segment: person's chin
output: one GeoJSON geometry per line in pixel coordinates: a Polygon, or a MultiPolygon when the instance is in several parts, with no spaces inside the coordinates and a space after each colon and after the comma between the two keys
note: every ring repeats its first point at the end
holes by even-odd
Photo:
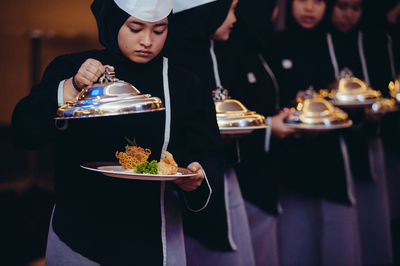
{"type": "Polygon", "coordinates": [[[227,33],[223,35],[217,40],[221,41],[225,41],[229,40],[230,36],[230,33],[227,33]]]}
{"type": "Polygon", "coordinates": [[[346,33],[351,31],[353,29],[353,25],[342,25],[340,28],[341,31],[346,33]]]}
{"type": "Polygon", "coordinates": [[[306,29],[312,29],[317,25],[314,23],[302,23],[301,26],[306,29]]]}
{"type": "Polygon", "coordinates": [[[144,57],[138,56],[134,56],[130,58],[133,62],[141,64],[144,64],[149,62],[154,58],[152,57],[144,57]]]}

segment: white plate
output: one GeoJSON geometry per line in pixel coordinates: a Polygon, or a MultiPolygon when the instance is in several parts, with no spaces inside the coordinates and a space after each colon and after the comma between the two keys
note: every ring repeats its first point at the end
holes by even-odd
{"type": "Polygon", "coordinates": [[[238,134],[249,134],[255,130],[268,128],[267,127],[269,126],[250,126],[246,127],[220,127],[219,129],[221,134],[233,135],[238,134]]]}
{"type": "Polygon", "coordinates": [[[315,125],[300,123],[285,123],[286,126],[297,129],[305,131],[310,131],[321,132],[334,130],[339,129],[347,128],[352,126],[353,124],[354,123],[350,120],[346,122],[341,124],[327,125],[315,125]]]}
{"type": "Polygon", "coordinates": [[[158,175],[150,174],[141,174],[133,172],[133,170],[125,169],[120,165],[116,162],[92,162],[86,163],[80,166],[84,169],[101,173],[107,176],[121,178],[139,180],[146,180],[161,181],[174,180],[181,177],[186,177],[195,176],[196,174],[187,169],[183,168],[178,168],[178,173],[174,175],[166,175],[156,174],[158,175]]]}
{"type": "Polygon", "coordinates": [[[378,99],[374,98],[376,99],[367,99],[363,101],[345,102],[334,100],[331,101],[332,104],[338,107],[345,108],[361,108],[368,107],[375,103],[378,99]]]}

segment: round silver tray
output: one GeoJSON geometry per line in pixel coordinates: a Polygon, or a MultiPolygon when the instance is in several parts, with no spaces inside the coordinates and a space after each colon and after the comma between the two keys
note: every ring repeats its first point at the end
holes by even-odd
{"type": "Polygon", "coordinates": [[[371,106],[379,99],[376,98],[372,98],[374,99],[367,99],[363,101],[346,102],[334,100],[329,101],[334,105],[338,107],[345,108],[363,108],[371,106]]]}
{"type": "Polygon", "coordinates": [[[285,123],[286,126],[297,129],[301,131],[318,132],[323,132],[341,129],[352,127],[353,123],[351,120],[349,120],[343,123],[328,125],[318,125],[299,123],[285,123]]]}
{"type": "Polygon", "coordinates": [[[265,125],[261,126],[257,126],[239,127],[221,127],[219,128],[220,132],[220,134],[225,135],[230,135],[245,134],[249,134],[256,130],[261,129],[265,129],[269,127],[268,125],[265,125]]]}
{"type": "Polygon", "coordinates": [[[161,108],[155,109],[149,110],[149,109],[141,111],[135,111],[135,110],[124,112],[112,113],[94,114],[75,116],[70,116],[66,117],[64,116],[58,117],[54,117],[54,120],[67,120],[78,119],[93,118],[102,117],[119,116],[123,115],[136,114],[150,112],[161,111],[166,109],[163,107],[161,108]]]}

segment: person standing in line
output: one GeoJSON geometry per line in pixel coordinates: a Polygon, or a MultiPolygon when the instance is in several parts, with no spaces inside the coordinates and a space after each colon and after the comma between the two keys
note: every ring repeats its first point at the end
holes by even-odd
{"type": "MultiPolygon", "coordinates": [[[[90,7],[97,23],[100,41],[106,49],[59,56],[53,60],[47,68],[40,83],[34,86],[29,95],[21,100],[14,109],[12,120],[12,130],[15,143],[28,148],[35,148],[49,141],[55,141],[55,180],[56,202],[50,224],[46,255],[46,265],[186,265],[181,215],[178,201],[184,201],[191,213],[200,213],[213,199],[211,186],[223,178],[223,159],[221,155],[222,147],[215,116],[212,99],[196,76],[169,63],[162,52],[168,33],[169,16],[172,9],[172,1],[142,0],[95,0],[90,7]],[[141,91],[160,98],[166,107],[164,111],[137,114],[70,120],[63,128],[56,128],[54,121],[58,107],[69,101],[76,101],[78,92],[93,85],[104,72],[106,67],[115,71],[118,78],[134,85],[141,91]],[[187,167],[197,175],[191,178],[179,178],[173,182],[133,180],[113,178],[80,168],[83,162],[115,161],[115,151],[125,148],[124,136],[134,137],[140,146],[151,149],[149,160],[160,160],[161,154],[167,150],[172,153],[179,166],[187,167]]],[[[198,232],[210,233],[198,223],[198,232]]]]}
{"type": "MultiPolygon", "coordinates": [[[[349,148],[351,169],[354,177],[363,261],[366,265],[387,264],[392,263],[392,250],[390,230],[390,220],[383,145],[380,133],[380,118],[375,118],[370,107],[364,109],[354,110],[347,110],[355,125],[345,136],[349,148]]],[[[327,35],[327,40],[331,62],[336,77],[339,71],[345,67],[349,68],[355,76],[363,80],[374,89],[381,90],[383,94],[387,94],[386,88],[391,79],[391,75],[387,43],[387,39],[383,31],[367,29],[362,29],[363,0],[336,0],[333,4],[333,8],[330,15],[331,27],[330,31],[327,35]]]]}
{"type": "MultiPolygon", "coordinates": [[[[221,87],[224,81],[220,79],[214,47],[215,40],[225,41],[229,39],[231,31],[236,21],[235,10],[238,0],[219,0],[174,14],[171,20],[171,36],[168,54],[172,61],[198,75],[206,84],[206,91],[211,95],[212,91],[221,87]]],[[[209,222],[214,223],[217,216],[219,221],[225,216],[227,229],[222,236],[215,234],[215,239],[206,239],[203,235],[193,239],[193,232],[186,230],[185,241],[189,265],[255,265],[246,211],[234,168],[237,160],[236,146],[225,144],[225,156],[226,160],[224,181],[220,184],[222,188],[215,193],[220,193],[225,196],[221,201],[226,207],[221,209],[216,209],[209,208],[198,220],[199,225],[209,222]]]]}
{"type": "Polygon", "coordinates": [[[279,150],[279,141],[297,131],[284,125],[284,119],[290,114],[287,109],[281,108],[279,98],[279,85],[269,63],[265,51],[270,43],[273,29],[273,21],[277,14],[277,10],[275,1],[246,0],[240,1],[236,10],[238,21],[228,41],[224,42],[216,42],[216,54],[218,59],[221,78],[233,99],[237,99],[249,109],[267,117],[270,127],[265,130],[257,130],[239,139],[240,162],[235,167],[245,202],[246,210],[248,216],[256,265],[279,265],[279,253],[278,232],[279,214],[281,210],[278,200],[277,174],[279,170],[276,166],[276,150],[279,150]]]}
{"type": "MultiPolygon", "coordinates": [[[[295,134],[281,141],[278,157],[279,166],[280,202],[284,211],[279,217],[280,265],[362,265],[357,221],[356,202],[353,189],[352,175],[349,168],[348,151],[341,132],[333,131],[315,134],[295,134]]],[[[334,79],[329,60],[328,47],[325,40],[327,19],[331,5],[330,1],[316,0],[293,0],[287,2],[286,19],[286,31],[276,34],[272,40],[273,44],[268,50],[271,55],[271,67],[276,75],[280,88],[280,96],[282,107],[292,103],[299,91],[305,90],[311,86],[316,90],[323,88],[334,79]]]]}

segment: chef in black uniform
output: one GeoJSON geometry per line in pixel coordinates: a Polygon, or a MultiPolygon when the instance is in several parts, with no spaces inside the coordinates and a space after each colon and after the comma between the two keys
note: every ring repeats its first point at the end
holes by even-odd
{"type": "MultiPolygon", "coordinates": [[[[220,77],[218,64],[214,48],[215,40],[224,41],[228,40],[236,19],[234,11],[238,0],[218,0],[178,12],[171,18],[170,45],[168,55],[171,61],[197,74],[206,84],[206,93],[211,94],[213,90],[224,86],[224,80],[220,77]]],[[[226,207],[222,209],[209,208],[205,213],[217,220],[226,219],[227,230],[223,236],[219,235],[213,242],[201,237],[202,242],[187,236],[185,241],[187,252],[188,262],[192,265],[255,265],[248,223],[243,198],[240,190],[235,171],[233,167],[237,161],[237,154],[235,140],[225,145],[225,156],[227,164],[225,166],[225,178],[220,185],[222,193],[225,197],[222,201],[226,207]]],[[[203,224],[204,218],[197,223],[203,224]]],[[[193,1],[201,3],[205,1],[193,1]]],[[[182,0],[183,4],[188,1],[182,0]]],[[[215,193],[220,194],[220,190],[215,193]]]]}
{"type": "MultiPolygon", "coordinates": [[[[296,134],[285,139],[280,147],[279,183],[281,187],[280,201],[284,212],[279,216],[280,261],[282,265],[361,265],[357,219],[351,174],[349,167],[347,147],[340,132],[331,131],[317,134],[296,134]]],[[[330,6],[330,1],[312,0],[294,0],[288,2],[287,10],[286,31],[277,34],[273,40],[274,44],[271,53],[275,54],[271,61],[271,66],[277,77],[280,88],[280,97],[282,106],[292,105],[298,91],[305,90],[312,85],[316,91],[334,80],[326,40],[326,21],[330,6]]]]}
{"type": "Polygon", "coordinates": [[[276,12],[275,1],[248,0],[239,2],[236,11],[238,20],[228,41],[224,42],[216,42],[216,52],[221,79],[229,90],[231,96],[241,102],[249,109],[265,116],[270,126],[265,130],[255,130],[249,135],[239,139],[240,162],[235,167],[245,202],[249,222],[256,265],[279,265],[279,257],[278,228],[279,218],[278,214],[281,210],[278,199],[277,177],[279,170],[274,154],[279,148],[280,139],[293,134],[296,130],[284,125],[284,120],[290,113],[280,106],[279,96],[279,85],[273,71],[270,66],[269,61],[271,55],[267,52],[272,40],[274,16],[276,12]]]}
{"type": "MultiPolygon", "coordinates": [[[[55,178],[56,203],[50,226],[46,259],[48,265],[186,265],[178,196],[187,206],[186,216],[190,217],[191,213],[200,213],[213,199],[211,187],[223,179],[223,159],[220,155],[222,148],[211,97],[203,87],[202,83],[192,74],[168,63],[168,59],[162,56],[162,51],[168,32],[169,15],[172,8],[172,1],[95,0],[91,7],[97,22],[99,38],[105,49],[60,56],[53,60],[47,68],[40,83],[34,86],[29,95],[21,100],[15,108],[12,120],[13,135],[15,142],[22,146],[33,149],[53,140],[55,144],[55,155],[56,159],[55,178]],[[132,84],[143,93],[148,93],[161,99],[166,107],[164,111],[99,118],[71,120],[58,131],[53,120],[56,115],[57,108],[68,100],[74,100],[78,91],[92,85],[104,71],[106,64],[114,69],[118,78],[132,84]],[[167,150],[172,153],[179,167],[188,167],[197,174],[194,178],[178,178],[175,182],[130,180],[112,178],[80,168],[83,162],[116,161],[115,152],[125,148],[124,136],[134,137],[139,145],[152,151],[149,160],[160,160],[162,152],[167,150]]],[[[188,223],[188,227],[206,234],[214,234],[209,230],[203,230],[202,225],[188,223]]],[[[219,230],[217,221],[214,230],[219,230]]]]}
{"type": "MultiPolygon", "coordinates": [[[[347,110],[355,125],[345,136],[349,148],[350,164],[355,184],[355,187],[363,263],[368,265],[375,264],[390,264],[392,260],[392,252],[390,232],[390,220],[383,145],[382,144],[380,118],[375,115],[371,115],[372,111],[370,107],[347,110]]],[[[363,80],[374,89],[381,91],[384,96],[388,94],[387,86],[392,78],[390,68],[387,37],[382,30],[374,29],[363,29],[362,17],[363,13],[363,0],[336,0],[333,4],[332,12],[329,16],[331,24],[330,29],[326,39],[329,47],[330,62],[333,67],[335,75],[338,77],[340,70],[346,67],[352,71],[355,76],[363,80]]]]}

